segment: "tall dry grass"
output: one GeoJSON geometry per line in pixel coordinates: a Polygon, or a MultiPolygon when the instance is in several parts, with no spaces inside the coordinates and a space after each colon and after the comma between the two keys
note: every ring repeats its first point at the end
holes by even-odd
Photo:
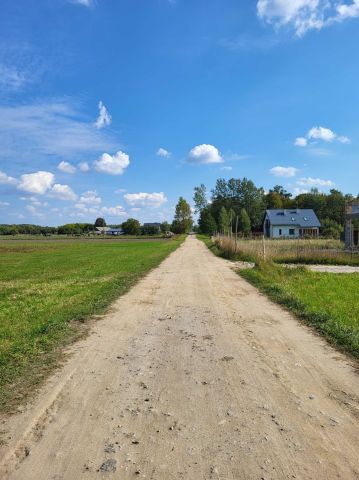
{"type": "Polygon", "coordinates": [[[224,236],[218,236],[213,239],[215,244],[221,251],[226,258],[237,258],[246,261],[252,261],[256,263],[263,261],[271,261],[281,263],[297,263],[310,264],[317,263],[322,264],[359,265],[359,255],[354,253],[344,251],[343,243],[338,240],[322,239],[265,239],[261,238],[257,239],[249,239],[239,238],[224,236]]]}

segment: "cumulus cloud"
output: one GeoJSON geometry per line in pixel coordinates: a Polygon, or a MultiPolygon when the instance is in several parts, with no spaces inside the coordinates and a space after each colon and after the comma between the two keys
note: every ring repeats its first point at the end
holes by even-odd
{"type": "Polygon", "coordinates": [[[101,214],[105,216],[106,215],[112,217],[118,217],[125,216],[127,215],[123,207],[119,205],[118,206],[110,207],[102,207],[101,210],[101,214]]]}
{"type": "Polygon", "coordinates": [[[326,180],[318,178],[306,177],[308,178],[301,178],[297,181],[297,185],[304,187],[329,187],[334,186],[334,183],[330,180],[326,180]]]}
{"type": "Polygon", "coordinates": [[[96,191],[86,191],[80,196],[79,203],[84,204],[97,205],[101,204],[102,200],[101,197],[98,196],[96,191]]]}
{"type": "Polygon", "coordinates": [[[162,148],[159,148],[156,154],[161,157],[166,158],[170,158],[172,154],[171,153],[171,152],[161,147],[162,148]]]}
{"type": "Polygon", "coordinates": [[[72,174],[76,173],[76,167],[65,161],[61,161],[58,165],[57,168],[64,173],[72,174]]]}
{"type": "Polygon", "coordinates": [[[1,171],[0,172],[0,184],[16,185],[17,184],[17,180],[13,177],[9,176],[5,173],[1,171]]]}
{"type": "Polygon", "coordinates": [[[124,198],[127,204],[131,206],[131,207],[146,206],[157,208],[159,207],[168,201],[164,193],[163,192],[155,193],[157,192],[152,193],[148,193],[140,192],[141,193],[124,194],[124,198]]]}
{"type": "Polygon", "coordinates": [[[223,158],[219,151],[215,146],[206,144],[202,144],[195,147],[189,152],[188,159],[190,163],[204,164],[208,164],[223,163],[224,162],[223,158]]]}
{"type": "Polygon", "coordinates": [[[99,114],[97,119],[95,123],[96,128],[100,129],[111,124],[112,120],[112,118],[103,102],[101,100],[98,105],[99,110],[99,114]]]}
{"type": "Polygon", "coordinates": [[[307,134],[307,138],[310,139],[319,139],[324,141],[329,142],[333,141],[336,137],[336,135],[331,129],[322,127],[312,127],[307,134]]]}
{"type": "Polygon", "coordinates": [[[270,169],[270,173],[278,177],[285,177],[289,178],[290,177],[294,177],[297,173],[298,171],[299,170],[294,167],[288,166],[289,167],[277,166],[270,169]]]}
{"type": "Polygon", "coordinates": [[[307,146],[308,142],[308,140],[304,137],[297,137],[294,142],[295,146],[303,147],[307,146]]]}
{"type": "Polygon", "coordinates": [[[123,175],[124,171],[130,164],[129,156],[122,151],[118,151],[115,155],[112,156],[106,153],[102,154],[100,158],[94,162],[94,166],[96,171],[113,175],[123,175]]]}
{"type": "Polygon", "coordinates": [[[350,139],[346,136],[336,134],[335,132],[328,128],[320,126],[315,126],[310,129],[307,133],[305,137],[299,137],[295,139],[294,145],[301,147],[306,147],[312,141],[321,140],[319,141],[329,142],[338,141],[345,144],[350,143],[350,139]]]}
{"type": "Polygon", "coordinates": [[[83,173],[87,173],[90,169],[90,167],[88,163],[89,162],[80,162],[78,165],[79,170],[83,173]]]}
{"type": "Polygon", "coordinates": [[[50,172],[43,171],[39,171],[31,174],[25,174],[21,175],[17,188],[20,190],[30,193],[42,195],[46,193],[53,185],[55,180],[55,176],[50,172]]]}
{"type": "Polygon", "coordinates": [[[324,27],[343,20],[359,16],[359,0],[352,0],[349,4],[339,0],[258,0],[257,5],[257,13],[260,18],[276,27],[288,26],[294,29],[297,36],[302,36],[308,31],[313,29],[320,30],[324,27]]]}
{"type": "Polygon", "coordinates": [[[58,184],[54,184],[50,191],[49,192],[49,196],[60,200],[71,201],[75,201],[77,198],[77,196],[72,189],[68,185],[58,184]]]}

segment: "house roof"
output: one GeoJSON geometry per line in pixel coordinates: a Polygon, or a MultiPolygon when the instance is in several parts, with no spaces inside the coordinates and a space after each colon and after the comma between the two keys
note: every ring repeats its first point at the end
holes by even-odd
{"type": "Polygon", "coordinates": [[[266,211],[266,215],[272,225],[293,225],[305,228],[306,227],[320,227],[321,225],[313,209],[270,209],[266,211]]]}

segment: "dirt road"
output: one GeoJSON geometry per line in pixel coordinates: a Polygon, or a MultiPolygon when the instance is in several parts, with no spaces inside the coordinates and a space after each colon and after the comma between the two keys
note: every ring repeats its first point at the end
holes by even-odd
{"type": "Polygon", "coordinates": [[[189,238],[182,246],[127,294],[116,302],[107,316],[96,324],[91,335],[74,346],[70,360],[47,384],[36,401],[23,412],[6,421],[0,428],[7,431],[8,444],[0,449],[0,478],[15,480],[133,479],[138,478],[159,480],[246,479],[359,479],[359,379],[348,359],[335,351],[280,308],[269,301],[232,271],[228,262],[215,257],[197,239],[189,238]]]}

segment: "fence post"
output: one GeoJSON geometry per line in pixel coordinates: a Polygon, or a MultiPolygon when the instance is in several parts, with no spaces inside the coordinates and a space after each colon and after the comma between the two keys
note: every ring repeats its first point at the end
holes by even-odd
{"type": "Polygon", "coordinates": [[[238,216],[236,216],[236,220],[235,233],[235,252],[237,252],[237,243],[238,227],[238,216]]]}
{"type": "Polygon", "coordinates": [[[265,241],[265,238],[263,234],[262,237],[262,243],[263,257],[263,261],[265,261],[266,257],[265,241]]]}

